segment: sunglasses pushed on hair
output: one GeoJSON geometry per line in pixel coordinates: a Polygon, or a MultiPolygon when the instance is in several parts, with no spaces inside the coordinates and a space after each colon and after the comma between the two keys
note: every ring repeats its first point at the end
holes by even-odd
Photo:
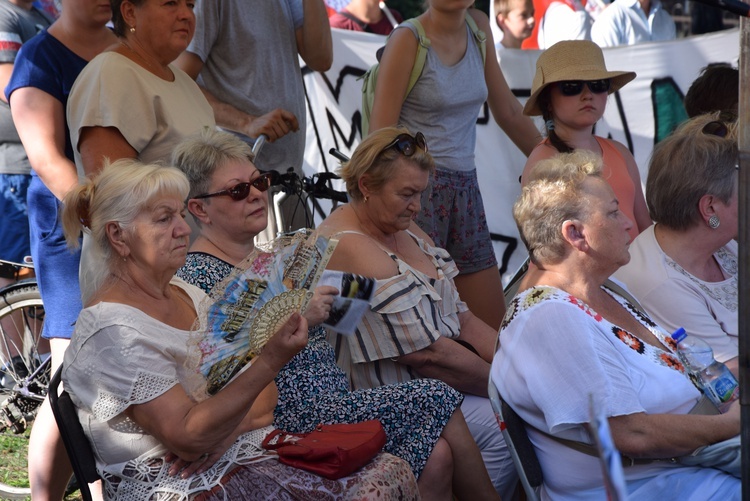
{"type": "Polygon", "coordinates": [[[207,198],[222,196],[227,196],[236,201],[245,200],[249,195],[251,187],[255,187],[258,191],[263,192],[267,191],[271,185],[272,175],[271,173],[264,173],[252,181],[239,183],[232,187],[212,193],[199,195],[192,197],[196,199],[207,198]]]}
{"type": "Polygon", "coordinates": [[[413,156],[418,147],[427,153],[428,149],[424,135],[420,132],[417,132],[414,137],[406,133],[399,134],[391,143],[384,147],[382,151],[385,151],[391,148],[395,148],[402,154],[407,157],[413,156]]]}
{"type": "Polygon", "coordinates": [[[717,136],[725,139],[729,133],[729,129],[728,124],[731,123],[736,122],[738,117],[735,113],[728,111],[721,111],[717,120],[706,123],[702,129],[703,134],[717,136]]]}
{"type": "Polygon", "coordinates": [[[565,96],[577,96],[583,91],[584,85],[588,86],[590,91],[595,94],[607,93],[610,89],[611,85],[611,79],[599,79],[601,80],[584,81],[580,80],[572,81],[561,81],[556,83],[561,92],[565,96]]]}

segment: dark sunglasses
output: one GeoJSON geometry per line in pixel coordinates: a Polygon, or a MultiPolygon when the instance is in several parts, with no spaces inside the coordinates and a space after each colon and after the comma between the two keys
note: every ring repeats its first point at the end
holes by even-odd
{"type": "Polygon", "coordinates": [[[583,90],[584,84],[587,85],[590,91],[595,94],[599,94],[609,92],[611,85],[611,79],[599,79],[601,80],[585,81],[563,81],[556,83],[561,92],[565,96],[578,96],[583,90]]]}
{"type": "Polygon", "coordinates": [[[709,122],[702,129],[703,134],[717,136],[725,139],[729,133],[729,129],[728,124],[736,122],[738,118],[737,114],[730,111],[721,111],[717,120],[709,122]]]}
{"type": "Polygon", "coordinates": [[[416,152],[417,147],[427,153],[428,149],[423,133],[417,132],[414,137],[409,134],[405,133],[400,134],[380,152],[385,151],[391,148],[395,148],[405,156],[410,157],[416,152]]]}
{"type": "Polygon", "coordinates": [[[271,173],[265,173],[250,182],[243,182],[227,189],[207,194],[198,195],[194,197],[195,199],[208,198],[220,196],[228,196],[235,201],[240,201],[246,199],[250,192],[250,188],[253,187],[262,192],[267,191],[271,185],[271,173]]]}

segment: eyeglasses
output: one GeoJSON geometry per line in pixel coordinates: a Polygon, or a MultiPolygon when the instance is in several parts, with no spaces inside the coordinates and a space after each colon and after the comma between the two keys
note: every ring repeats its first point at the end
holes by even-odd
{"type": "Polygon", "coordinates": [[[416,151],[417,147],[427,153],[428,149],[423,133],[417,132],[414,137],[406,133],[399,134],[393,141],[381,150],[381,153],[391,148],[395,148],[406,157],[412,156],[416,151]]]}
{"type": "Polygon", "coordinates": [[[557,82],[557,85],[563,95],[568,97],[580,95],[583,90],[584,84],[586,84],[591,92],[595,94],[599,94],[609,92],[611,85],[611,79],[599,79],[601,80],[585,81],[580,80],[576,81],[563,81],[557,82]]]}
{"type": "Polygon", "coordinates": [[[253,187],[262,192],[267,191],[271,185],[271,173],[265,173],[250,182],[243,182],[227,189],[207,194],[198,195],[194,197],[195,199],[208,198],[220,196],[229,196],[232,200],[237,201],[245,200],[248,196],[250,192],[250,188],[253,187]]]}

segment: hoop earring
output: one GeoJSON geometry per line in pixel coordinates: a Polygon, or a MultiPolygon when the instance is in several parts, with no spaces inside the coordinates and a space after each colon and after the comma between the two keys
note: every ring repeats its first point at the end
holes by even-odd
{"type": "Polygon", "coordinates": [[[719,228],[720,224],[720,220],[717,215],[713,214],[715,215],[710,216],[709,221],[708,219],[708,224],[712,229],[716,229],[719,228]]]}

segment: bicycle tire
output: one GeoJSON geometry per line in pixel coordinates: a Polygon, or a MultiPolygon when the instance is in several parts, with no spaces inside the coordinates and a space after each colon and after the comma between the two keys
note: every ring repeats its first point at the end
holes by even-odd
{"type": "Polygon", "coordinates": [[[40,353],[40,342],[44,316],[44,308],[35,279],[29,279],[0,290],[0,401],[2,411],[0,415],[0,453],[4,458],[0,463],[0,499],[29,499],[30,491],[26,466],[27,461],[29,433],[36,413],[46,392],[49,381],[49,364],[42,364],[45,353],[40,353]],[[30,391],[28,396],[21,395],[20,388],[30,391]],[[26,378],[38,369],[40,373],[32,378],[26,378]],[[39,369],[41,365],[47,369],[39,369]]]}

